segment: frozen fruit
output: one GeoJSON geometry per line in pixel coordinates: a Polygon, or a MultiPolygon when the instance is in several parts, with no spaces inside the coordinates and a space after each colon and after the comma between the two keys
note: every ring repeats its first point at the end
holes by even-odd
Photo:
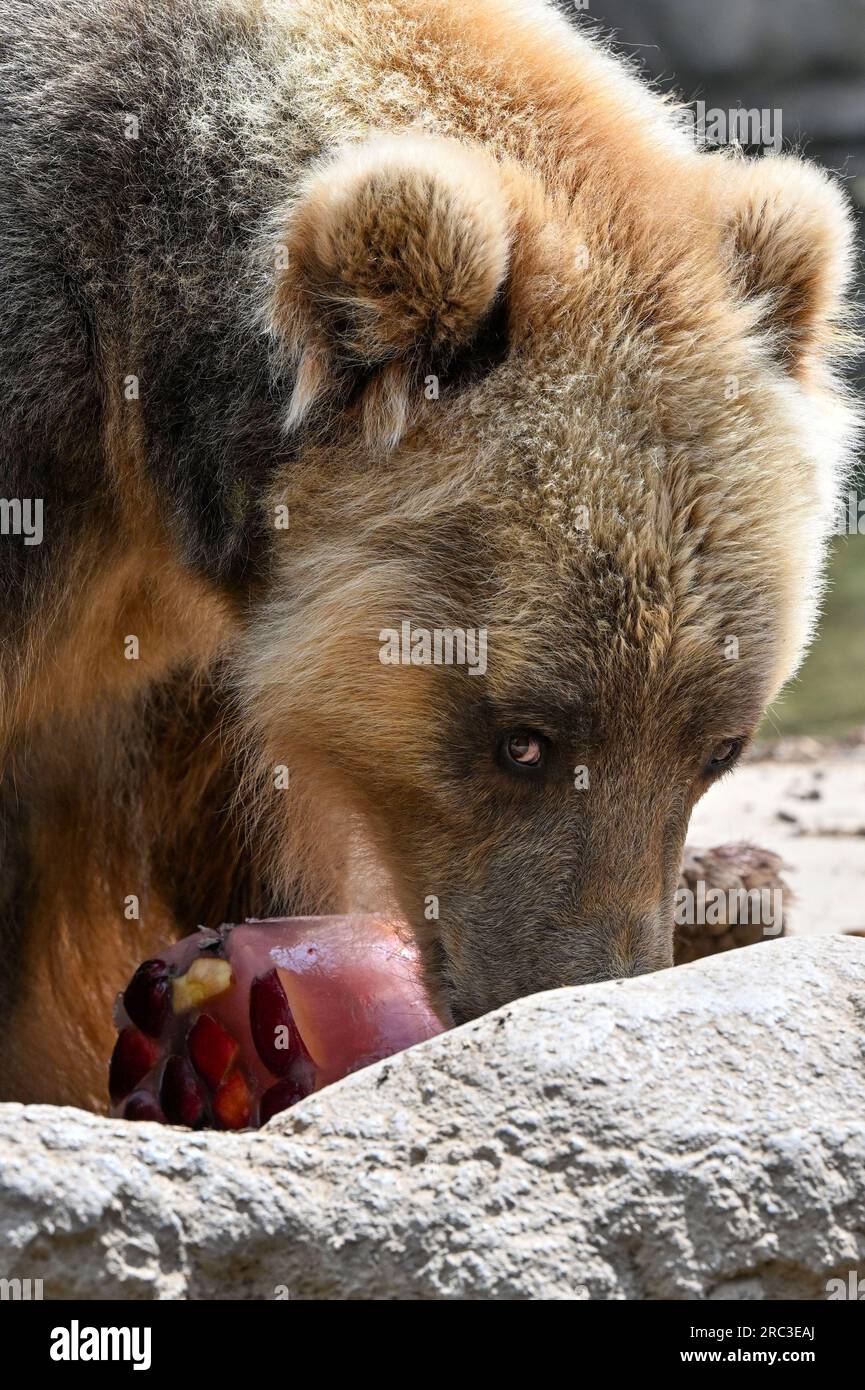
{"type": "Polygon", "coordinates": [[[123,1117],[129,1120],[165,1122],[165,1117],[159,1105],[152,1095],[145,1092],[140,1092],[129,1097],[123,1109],[123,1117]]]}
{"type": "Polygon", "coordinates": [[[223,993],[229,988],[232,982],[231,969],[227,961],[207,955],[195,959],[186,973],[174,979],[172,990],[172,1005],[175,1013],[180,1013],[199,1006],[210,999],[223,993]]]}
{"type": "Polygon", "coordinates": [[[218,1088],[214,1097],[213,1108],[215,1116],[220,1125],[227,1129],[239,1129],[249,1126],[251,1111],[251,1101],[249,1087],[241,1071],[235,1069],[218,1088]]]}
{"type": "Polygon", "coordinates": [[[216,1019],[206,1013],[200,1015],[189,1034],[188,1043],[189,1056],[200,1076],[214,1087],[221,1083],[238,1055],[239,1049],[237,1041],[216,1019]]]}
{"type": "Polygon", "coordinates": [[[185,1058],[172,1054],[166,1062],[160,1090],[160,1102],[168,1122],[195,1128],[204,1122],[206,1102],[204,1090],[191,1065],[185,1058]]]}
{"type": "Polygon", "coordinates": [[[277,1076],[284,1076],[301,1050],[301,1045],[285,992],[275,968],[253,980],[250,992],[250,1023],[252,1034],[259,1056],[266,1067],[277,1076]]]}
{"type": "Polygon", "coordinates": [[[165,961],[160,959],[152,959],[142,963],[135,972],[123,996],[123,1004],[130,1019],[145,1033],[154,1037],[159,1036],[170,1008],[171,994],[171,973],[165,961]]]}
{"type": "Polygon", "coordinates": [[[236,1130],[263,1124],[275,1114],[349,1072],[439,1032],[442,1026],[425,997],[417,953],[391,924],[370,917],[275,919],[197,932],[139,967],[114,1012],[119,1034],[110,1069],[112,1112],[133,1119],[154,1119],[176,1124],[236,1130]]]}
{"type": "Polygon", "coordinates": [[[263,1124],[274,1115],[290,1107],[308,1093],[302,1076],[285,1077],[267,1090],[261,1098],[260,1107],[260,1123],[263,1124]]]}
{"type": "Polygon", "coordinates": [[[112,1100],[129,1094],[155,1065],[159,1057],[158,1043],[133,1026],[129,1026],[120,1031],[112,1056],[109,1069],[109,1092],[112,1100]]]}

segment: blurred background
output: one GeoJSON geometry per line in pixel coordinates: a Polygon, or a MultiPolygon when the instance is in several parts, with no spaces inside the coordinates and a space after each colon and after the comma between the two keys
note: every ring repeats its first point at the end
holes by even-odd
{"type": "MultiPolygon", "coordinates": [[[[843,180],[858,214],[861,248],[865,208],[865,0],[723,0],[589,0],[588,9],[577,0],[559,0],[560,10],[601,31],[618,50],[636,58],[656,86],[690,103],[704,102],[706,110],[781,110],[784,149],[795,149],[832,169],[843,180]]],[[[865,727],[865,514],[859,522],[863,534],[840,534],[832,543],[829,592],[818,635],[798,677],[768,714],[761,734],[769,740],[783,735],[846,736],[865,727]]],[[[858,500],[865,497],[865,464],[861,458],[852,486],[858,500]]],[[[865,390],[865,357],[853,373],[858,392],[865,390]]],[[[863,270],[860,250],[859,299],[863,300],[863,270]]]]}

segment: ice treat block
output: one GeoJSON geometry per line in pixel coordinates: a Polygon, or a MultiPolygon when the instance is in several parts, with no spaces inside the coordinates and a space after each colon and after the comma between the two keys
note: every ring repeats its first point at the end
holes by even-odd
{"type": "Polygon", "coordinates": [[[444,1027],[425,997],[416,949],[390,924],[377,918],[355,916],[254,921],[195,933],[140,966],[117,1001],[114,1017],[119,1033],[109,1068],[110,1113],[132,1119],[148,1119],[197,1128],[212,1127],[233,1130],[259,1126],[303,1097],[361,1067],[441,1032],[444,1027]]]}

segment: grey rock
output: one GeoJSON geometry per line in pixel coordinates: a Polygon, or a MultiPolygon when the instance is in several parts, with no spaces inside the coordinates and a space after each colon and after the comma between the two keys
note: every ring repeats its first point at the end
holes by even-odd
{"type": "Polygon", "coordinates": [[[46,1298],[471,1298],[475,1299],[824,1298],[827,1279],[865,1265],[865,941],[834,937],[774,941],[641,978],[533,996],[363,1071],[303,1102],[254,1135],[198,1134],[49,1107],[0,1106],[0,1276],[43,1279],[46,1298]]]}

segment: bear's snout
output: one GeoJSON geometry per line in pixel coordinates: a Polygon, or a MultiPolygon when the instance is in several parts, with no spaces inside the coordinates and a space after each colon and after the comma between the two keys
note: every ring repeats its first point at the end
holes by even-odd
{"type": "Polygon", "coordinates": [[[433,990],[446,1004],[455,1024],[463,1023],[522,997],[559,988],[589,985],[619,978],[629,978],[667,968],[673,965],[673,917],[666,904],[649,911],[612,910],[589,919],[583,917],[519,920],[513,915],[495,931],[460,929],[451,952],[443,944],[429,965],[433,990]]]}

